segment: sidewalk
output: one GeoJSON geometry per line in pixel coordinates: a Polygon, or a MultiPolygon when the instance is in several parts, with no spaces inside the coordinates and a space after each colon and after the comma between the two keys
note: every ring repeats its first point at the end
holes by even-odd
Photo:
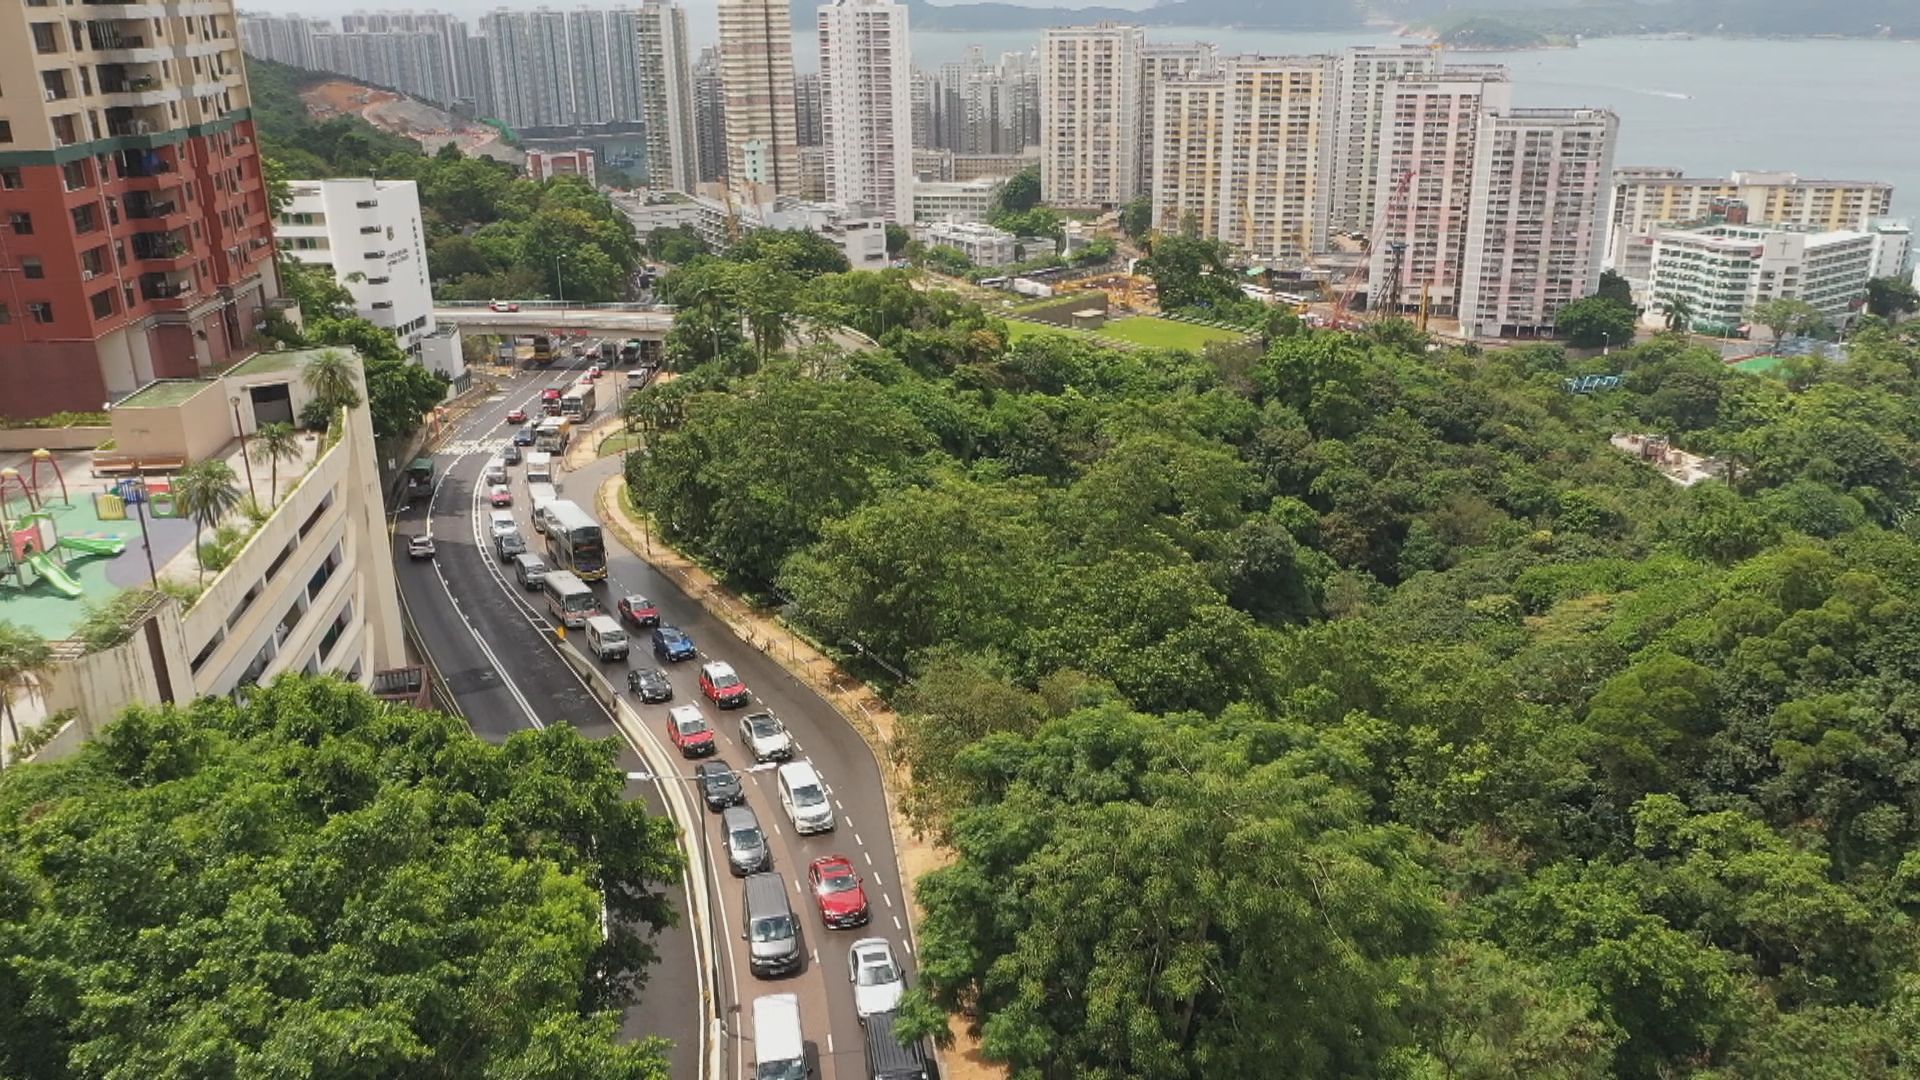
{"type": "MultiPolygon", "coordinates": [[[[625,480],[617,476],[602,483],[595,495],[596,517],[628,549],[677,582],[688,596],[728,623],[743,640],[775,660],[819,694],[865,739],[874,755],[883,784],[905,897],[915,916],[911,925],[917,927],[922,913],[914,890],[919,876],[951,863],[951,854],[916,834],[897,808],[910,778],[891,753],[898,719],[886,703],[805,640],[784,627],[775,616],[751,606],[716,581],[712,575],[653,534],[645,522],[625,510],[625,480]]],[[[977,1040],[968,1033],[964,1017],[949,1017],[955,1045],[941,1052],[942,1076],[954,1080],[1005,1080],[1006,1069],[980,1059],[977,1040]]]]}

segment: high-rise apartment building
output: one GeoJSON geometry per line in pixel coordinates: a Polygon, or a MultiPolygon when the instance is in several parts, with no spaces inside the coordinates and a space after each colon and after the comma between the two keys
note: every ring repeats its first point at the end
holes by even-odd
{"type": "Polygon", "coordinates": [[[1425,45],[1355,47],[1345,50],[1338,58],[1337,101],[1332,169],[1331,228],[1336,231],[1368,235],[1375,222],[1375,200],[1378,189],[1381,135],[1396,88],[1402,80],[1430,75],[1440,67],[1436,49],[1425,45]]]}
{"type": "Polygon", "coordinates": [[[1293,261],[1324,248],[1332,132],[1330,109],[1334,65],[1331,57],[1232,57],[1222,61],[1216,74],[1169,77],[1159,88],[1152,144],[1155,158],[1152,202],[1155,227],[1170,231],[1193,225],[1201,234],[1217,238],[1253,259],[1293,261]]]}
{"type": "MultiPolygon", "coordinates": [[[[613,69],[617,53],[624,53],[626,85],[633,86],[634,59],[637,49],[637,37],[629,13],[622,12],[615,22],[626,31],[625,40],[610,47],[608,11],[582,8],[566,13],[567,37],[566,63],[571,77],[570,123],[581,125],[602,125],[612,121],[613,69]]],[[[637,111],[628,119],[638,119],[637,111]]]]}
{"type": "Polygon", "coordinates": [[[823,132],[827,200],[864,208],[893,224],[912,221],[912,187],[911,90],[907,8],[893,0],[836,0],[818,10],[818,37],[824,88],[823,132]]]}
{"type": "Polygon", "coordinates": [[[464,20],[442,12],[368,12],[342,16],[337,33],[324,22],[306,17],[243,12],[238,16],[246,54],[306,69],[329,71],[438,103],[472,102],[476,96],[470,64],[470,40],[464,20]]]}
{"type": "Polygon", "coordinates": [[[1619,118],[1607,109],[1484,109],[1476,135],[1472,207],[1469,216],[1459,316],[1463,334],[1473,337],[1523,337],[1551,335],[1559,308],[1597,291],[1603,254],[1619,118]]]}
{"type": "Polygon", "coordinates": [[[795,79],[796,133],[799,145],[803,147],[820,146],[824,144],[825,81],[823,75],[817,72],[798,74],[795,79]]]}
{"type": "Polygon", "coordinates": [[[1146,41],[1140,27],[1107,24],[1048,29],[1043,43],[1041,100],[1042,188],[1046,201],[1067,206],[1116,206],[1135,197],[1139,172],[1141,55],[1146,41]]]}
{"type": "Polygon", "coordinates": [[[791,18],[787,0],[721,0],[718,6],[720,68],[724,84],[728,182],[744,192],[754,185],[776,194],[800,194],[800,176],[794,97],[791,18]]]}
{"type": "Polygon", "coordinates": [[[1136,192],[1151,193],[1153,189],[1154,165],[1153,138],[1157,128],[1157,99],[1160,86],[1172,79],[1195,75],[1205,76],[1214,74],[1218,66],[1218,50],[1213,44],[1199,42],[1147,43],[1141,52],[1139,165],[1136,192]]]}
{"type": "Polygon", "coordinates": [[[692,57],[689,49],[685,9],[669,0],[646,0],[634,15],[636,54],[636,86],[640,119],[645,123],[649,187],[691,193],[701,180],[696,140],[696,102],[692,57]]]}
{"type": "Polygon", "coordinates": [[[698,165],[698,178],[701,183],[710,183],[726,178],[727,158],[726,94],[718,52],[711,46],[700,51],[693,68],[695,142],[698,165]]]}
{"type": "Polygon", "coordinates": [[[234,9],[228,0],[157,0],[138,9],[13,3],[0,9],[0,400],[7,415],[32,417],[62,410],[92,410],[158,377],[191,377],[240,357],[278,286],[271,268],[272,240],[234,9]]]}
{"type": "Polygon", "coordinates": [[[311,39],[314,34],[326,32],[326,24],[304,16],[241,12],[238,16],[244,51],[247,55],[305,69],[315,68],[311,39]]]}
{"type": "MultiPolygon", "coordinates": [[[[1476,140],[1483,111],[1503,111],[1511,107],[1511,89],[1503,67],[1453,67],[1433,74],[1401,78],[1389,85],[1377,125],[1370,235],[1378,239],[1369,256],[1369,306],[1375,310],[1426,311],[1448,319],[1458,315],[1474,180],[1476,140]]],[[[1336,193],[1346,180],[1335,167],[1336,193]]],[[[1335,143],[1349,132],[1343,124],[1335,143]]]]}
{"type": "Polygon", "coordinates": [[[1605,263],[1642,290],[1649,277],[1656,238],[1665,228],[1724,215],[1729,208],[1737,206],[1742,220],[1753,224],[1830,231],[1860,231],[1891,211],[1892,185],[1873,181],[1807,179],[1790,172],[1742,170],[1725,177],[1687,177],[1678,169],[1662,167],[1628,167],[1617,170],[1613,178],[1613,212],[1605,263]]]}
{"type": "Polygon", "coordinates": [[[526,11],[497,10],[482,17],[479,25],[485,40],[486,70],[494,105],[493,115],[515,129],[565,127],[575,124],[573,72],[569,59],[569,30],[565,13],[544,10],[526,11]]]}

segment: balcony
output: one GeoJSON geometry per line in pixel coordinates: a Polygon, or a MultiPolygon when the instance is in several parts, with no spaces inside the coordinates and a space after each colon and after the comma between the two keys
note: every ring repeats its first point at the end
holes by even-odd
{"type": "Polygon", "coordinates": [[[126,108],[158,105],[180,100],[183,93],[179,87],[167,85],[155,75],[141,75],[129,78],[123,77],[109,77],[103,68],[100,91],[109,106],[126,108]]]}
{"type": "Polygon", "coordinates": [[[139,291],[141,299],[168,307],[183,307],[194,292],[194,286],[190,275],[183,272],[170,273],[144,273],[140,279],[139,291]]]}
{"type": "Polygon", "coordinates": [[[163,197],[151,192],[136,191],[129,194],[125,202],[124,210],[127,217],[135,221],[167,223],[168,228],[176,227],[167,220],[179,215],[184,215],[186,211],[176,193],[163,197]]]}
{"type": "Polygon", "coordinates": [[[144,232],[133,235],[130,250],[134,259],[145,262],[178,263],[192,258],[192,251],[182,236],[173,233],[157,232],[144,232]]]}

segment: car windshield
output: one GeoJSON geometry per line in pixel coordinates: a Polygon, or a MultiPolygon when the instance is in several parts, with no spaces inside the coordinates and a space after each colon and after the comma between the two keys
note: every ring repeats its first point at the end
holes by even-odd
{"type": "Polygon", "coordinates": [[[733,846],[743,849],[750,849],[761,844],[762,840],[761,832],[755,827],[733,830],[729,837],[733,846]]]}
{"type": "Polygon", "coordinates": [[[771,737],[780,733],[782,729],[776,718],[769,714],[757,714],[747,718],[746,722],[752,736],[759,738],[771,737]]]}
{"type": "Polygon", "coordinates": [[[826,799],[819,787],[812,785],[806,785],[793,790],[792,797],[795,804],[802,807],[808,807],[824,803],[826,799]]]}
{"type": "Polygon", "coordinates": [[[751,939],[756,942],[766,942],[787,939],[793,937],[792,921],[790,916],[782,915],[753,920],[751,928],[751,939]]]}
{"type": "Polygon", "coordinates": [[[756,1067],[755,1080],[806,1080],[807,1069],[803,1059],[794,1061],[780,1061],[760,1063],[756,1067]]]}
{"type": "Polygon", "coordinates": [[[692,717],[684,717],[676,720],[680,734],[685,735],[697,734],[709,730],[704,718],[692,717]]]}
{"type": "Polygon", "coordinates": [[[725,786],[736,781],[736,778],[730,769],[722,768],[709,769],[704,773],[705,781],[709,786],[725,786]]]}
{"type": "Polygon", "coordinates": [[[825,870],[821,880],[820,891],[824,893],[842,893],[855,890],[859,885],[858,879],[847,869],[840,867],[825,870]]]}
{"type": "Polygon", "coordinates": [[[628,604],[631,609],[640,610],[651,607],[651,603],[645,597],[634,596],[628,598],[628,604]]]}
{"type": "Polygon", "coordinates": [[[737,675],[729,674],[717,676],[713,681],[716,688],[730,688],[740,685],[741,681],[737,675]]]}
{"type": "Polygon", "coordinates": [[[650,670],[641,673],[639,677],[642,683],[647,685],[656,687],[666,682],[665,676],[656,670],[650,670]]]}
{"type": "Polygon", "coordinates": [[[868,958],[863,960],[859,968],[857,981],[859,986],[875,986],[889,984],[899,981],[897,972],[890,960],[883,958],[868,958]]]}

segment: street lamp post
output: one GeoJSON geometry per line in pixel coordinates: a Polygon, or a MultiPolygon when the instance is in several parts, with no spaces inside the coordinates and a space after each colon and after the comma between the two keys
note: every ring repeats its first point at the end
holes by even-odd
{"type": "Polygon", "coordinates": [[[249,488],[249,496],[258,504],[257,492],[252,471],[246,432],[242,423],[239,409],[240,398],[236,395],[230,397],[234,421],[241,445],[243,464],[249,488]]]}
{"type": "Polygon", "coordinates": [[[554,255],[554,262],[556,273],[556,285],[559,303],[564,311],[566,303],[564,296],[564,283],[561,266],[565,255],[554,255]]]}

